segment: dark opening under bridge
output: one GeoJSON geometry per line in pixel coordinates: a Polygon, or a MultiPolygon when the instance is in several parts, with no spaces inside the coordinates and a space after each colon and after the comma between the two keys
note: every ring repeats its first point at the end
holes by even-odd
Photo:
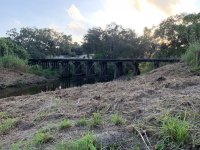
{"type": "Polygon", "coordinates": [[[95,69],[95,65],[99,65],[99,71],[100,77],[104,77],[108,75],[108,63],[110,63],[114,64],[114,77],[116,78],[123,75],[124,73],[124,64],[122,63],[130,63],[131,65],[131,69],[134,75],[139,75],[140,73],[139,67],[139,63],[148,62],[150,62],[154,64],[154,68],[158,68],[160,63],[164,62],[165,63],[172,63],[181,61],[178,59],[150,59],[142,58],[122,59],[79,59],[73,58],[75,59],[29,59],[29,65],[37,65],[41,66],[44,69],[50,68],[52,69],[56,69],[60,70],[62,77],[66,77],[65,78],[73,76],[82,76],[91,77],[95,75],[96,75],[95,69]]]}

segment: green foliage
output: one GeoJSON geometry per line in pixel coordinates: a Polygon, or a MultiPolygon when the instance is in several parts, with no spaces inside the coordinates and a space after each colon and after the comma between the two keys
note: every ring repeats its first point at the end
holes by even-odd
{"type": "Polygon", "coordinates": [[[0,124],[0,134],[6,134],[9,130],[13,128],[15,123],[14,119],[8,118],[6,119],[4,119],[0,124]]]}
{"type": "Polygon", "coordinates": [[[59,125],[59,129],[62,129],[60,130],[65,129],[66,129],[70,127],[71,127],[71,122],[67,119],[65,119],[61,121],[59,125]]]}
{"type": "Polygon", "coordinates": [[[21,71],[27,71],[28,68],[27,63],[25,60],[19,58],[19,57],[12,55],[6,55],[2,57],[0,57],[0,68],[6,68],[13,69],[21,71]]]}
{"type": "Polygon", "coordinates": [[[70,35],[66,35],[62,33],[60,33],[52,29],[44,28],[43,29],[33,28],[25,27],[27,28],[21,28],[19,32],[16,31],[16,29],[11,29],[11,30],[7,32],[8,36],[12,39],[17,43],[26,49],[32,58],[45,58],[46,56],[61,55],[66,55],[70,53],[72,45],[72,39],[70,35]]]}
{"type": "Polygon", "coordinates": [[[20,46],[15,42],[9,38],[0,38],[0,57],[2,57],[8,55],[15,55],[15,56],[20,58],[21,59],[28,59],[29,56],[26,50],[21,46],[20,46]]]}
{"type": "Polygon", "coordinates": [[[50,69],[43,69],[41,66],[37,65],[32,65],[31,67],[30,65],[28,69],[29,73],[35,74],[40,76],[44,76],[48,78],[55,78],[60,76],[59,71],[57,70],[53,70],[49,68],[50,69]]]}
{"type": "Polygon", "coordinates": [[[87,134],[81,138],[75,141],[65,143],[61,143],[56,146],[56,150],[96,150],[96,148],[94,144],[94,139],[92,134],[90,133],[87,134]]]}
{"type": "Polygon", "coordinates": [[[53,140],[53,137],[48,133],[42,132],[40,131],[38,132],[34,135],[33,140],[34,145],[38,145],[42,144],[47,143],[53,140]]]}
{"type": "Polygon", "coordinates": [[[86,126],[87,125],[87,121],[85,117],[81,117],[77,122],[77,126],[86,126]]]}
{"type": "Polygon", "coordinates": [[[183,61],[186,62],[186,63],[194,68],[196,68],[200,67],[200,66],[197,65],[200,65],[197,61],[196,58],[196,52],[200,52],[200,43],[198,42],[194,42],[196,43],[191,43],[187,49],[186,52],[182,57],[183,61]]]}
{"type": "Polygon", "coordinates": [[[136,57],[143,56],[143,49],[139,49],[140,42],[134,30],[130,29],[125,29],[121,26],[116,24],[117,23],[112,23],[108,25],[107,25],[105,30],[99,27],[93,28],[88,30],[88,32],[84,37],[84,42],[82,46],[84,51],[88,54],[91,53],[95,54],[95,58],[116,58],[121,57],[119,58],[136,57]]]}
{"type": "Polygon", "coordinates": [[[113,114],[111,118],[112,123],[114,123],[116,125],[122,125],[124,123],[124,119],[119,115],[117,114],[113,114]]]}
{"type": "Polygon", "coordinates": [[[103,123],[101,114],[98,112],[97,113],[93,113],[92,121],[91,122],[91,126],[93,127],[101,125],[103,123]]]}
{"type": "Polygon", "coordinates": [[[190,125],[188,121],[186,121],[186,113],[184,117],[182,120],[180,116],[173,117],[168,115],[165,115],[162,120],[161,133],[160,133],[162,138],[161,139],[157,144],[156,147],[156,149],[161,150],[165,149],[167,147],[171,149],[180,147],[182,145],[187,143],[189,139],[190,135],[189,131],[190,125]]]}

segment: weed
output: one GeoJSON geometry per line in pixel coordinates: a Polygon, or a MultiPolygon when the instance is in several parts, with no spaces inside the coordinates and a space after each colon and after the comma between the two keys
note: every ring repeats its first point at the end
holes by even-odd
{"type": "Polygon", "coordinates": [[[71,127],[71,122],[67,119],[65,119],[61,121],[59,125],[59,129],[62,129],[60,130],[65,129],[66,129],[70,127],[71,127]]]}
{"type": "Polygon", "coordinates": [[[38,132],[34,135],[33,140],[34,145],[37,145],[47,143],[53,140],[53,138],[49,133],[45,133],[40,131],[38,132]]]}
{"type": "Polygon", "coordinates": [[[122,125],[124,123],[124,119],[119,115],[117,114],[113,114],[111,118],[112,123],[114,123],[116,125],[122,125]]]}
{"type": "Polygon", "coordinates": [[[13,119],[9,118],[7,118],[7,119],[3,121],[4,122],[0,124],[0,134],[6,134],[10,129],[14,127],[14,125],[15,121],[13,119]]]}
{"type": "Polygon", "coordinates": [[[77,126],[86,126],[87,125],[87,121],[85,117],[81,117],[77,122],[77,126]]]}
{"type": "Polygon", "coordinates": [[[187,49],[185,53],[182,57],[182,60],[186,62],[187,64],[192,66],[194,68],[198,68],[200,67],[199,64],[200,66],[199,61],[198,63],[196,59],[195,56],[196,58],[196,53],[200,51],[199,46],[200,48],[200,43],[198,42],[194,42],[196,43],[191,43],[187,49]]]}
{"type": "Polygon", "coordinates": [[[13,150],[20,150],[21,148],[20,149],[21,143],[19,142],[12,144],[10,149],[13,150]]]}
{"type": "Polygon", "coordinates": [[[56,150],[96,150],[96,148],[94,144],[94,139],[92,134],[91,133],[87,133],[86,135],[79,139],[75,141],[65,143],[63,142],[59,144],[56,146],[56,150]]]}
{"type": "Polygon", "coordinates": [[[28,68],[26,60],[20,59],[19,57],[12,55],[6,55],[2,57],[0,57],[0,69],[1,67],[6,68],[15,69],[17,70],[24,71],[26,72],[28,68]]]}
{"type": "Polygon", "coordinates": [[[165,115],[163,119],[162,118],[161,134],[160,136],[163,137],[160,139],[162,140],[158,142],[156,146],[156,149],[159,150],[165,149],[167,147],[173,148],[177,148],[181,146],[182,145],[187,142],[187,139],[189,139],[189,123],[190,122],[186,121],[186,113],[184,117],[182,120],[180,116],[173,117],[168,115],[165,115]]]}
{"type": "Polygon", "coordinates": [[[91,123],[91,127],[94,127],[102,124],[103,122],[102,121],[102,117],[100,113],[98,111],[97,113],[93,113],[93,115],[91,123]]]}

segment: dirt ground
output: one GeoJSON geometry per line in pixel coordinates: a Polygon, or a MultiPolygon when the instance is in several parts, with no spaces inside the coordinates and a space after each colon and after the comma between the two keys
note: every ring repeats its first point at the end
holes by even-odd
{"type": "Polygon", "coordinates": [[[6,88],[7,87],[11,87],[21,85],[27,84],[26,85],[34,84],[43,83],[47,81],[44,77],[42,77],[35,75],[31,74],[18,71],[10,69],[1,68],[0,71],[0,89],[6,88]]]}
{"type": "MultiPolygon", "coordinates": [[[[142,139],[137,133],[133,134],[134,126],[141,123],[141,129],[148,131],[147,125],[151,125],[156,124],[156,118],[168,112],[172,113],[181,112],[194,113],[200,120],[200,76],[191,72],[190,71],[187,66],[181,63],[176,63],[178,64],[167,65],[154,70],[147,74],[135,77],[130,80],[120,80],[104,83],[99,83],[91,85],[85,85],[81,87],[75,87],[67,89],[62,89],[51,92],[46,92],[30,96],[9,97],[9,98],[0,99],[0,111],[10,114],[16,121],[15,127],[10,130],[7,134],[0,135],[0,142],[2,145],[3,149],[9,149],[11,144],[21,141],[30,141],[36,132],[40,130],[50,131],[53,137],[53,141],[42,145],[39,149],[54,149],[54,145],[62,141],[69,141],[78,138],[89,130],[92,130],[93,134],[98,138],[100,138],[103,145],[116,144],[123,143],[121,149],[131,149],[134,145],[139,144],[144,149],[144,145],[142,139]],[[85,116],[87,119],[91,119],[93,113],[98,111],[101,113],[103,120],[103,124],[98,127],[92,129],[88,126],[82,127],[78,127],[75,125],[81,116],[85,116]],[[115,126],[110,120],[112,114],[119,113],[126,121],[124,125],[120,126],[115,126]],[[72,126],[66,130],[57,130],[57,127],[60,121],[65,118],[67,118],[72,122],[72,126]]],[[[7,80],[10,80],[5,71],[5,75],[0,74],[0,84],[7,84],[7,80]]],[[[19,79],[25,77],[19,73],[19,79]]],[[[200,138],[199,127],[198,132],[197,138],[200,138]]],[[[9,81],[9,84],[14,84],[9,81]]],[[[153,143],[151,143],[153,149],[153,143]]],[[[198,127],[200,126],[198,122],[198,127]]]]}

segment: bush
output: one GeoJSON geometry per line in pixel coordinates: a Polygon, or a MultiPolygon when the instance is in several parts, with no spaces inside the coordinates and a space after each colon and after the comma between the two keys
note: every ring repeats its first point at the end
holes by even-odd
{"type": "Polygon", "coordinates": [[[50,68],[48,69],[42,69],[42,67],[38,65],[31,65],[33,66],[29,66],[28,71],[29,73],[34,74],[41,76],[44,76],[48,78],[55,77],[59,77],[59,72],[56,70],[51,70],[50,68]]]}
{"type": "Polygon", "coordinates": [[[191,43],[187,49],[185,54],[182,56],[182,60],[185,62],[189,65],[193,67],[194,68],[199,68],[200,66],[199,67],[200,63],[199,65],[196,61],[196,57],[195,59],[196,55],[196,52],[200,52],[200,43],[198,42],[194,42],[196,43],[191,43]]]}
{"type": "Polygon", "coordinates": [[[19,58],[19,57],[12,55],[6,55],[2,57],[0,57],[0,68],[6,68],[13,69],[26,72],[28,70],[27,61],[19,58]]]}

